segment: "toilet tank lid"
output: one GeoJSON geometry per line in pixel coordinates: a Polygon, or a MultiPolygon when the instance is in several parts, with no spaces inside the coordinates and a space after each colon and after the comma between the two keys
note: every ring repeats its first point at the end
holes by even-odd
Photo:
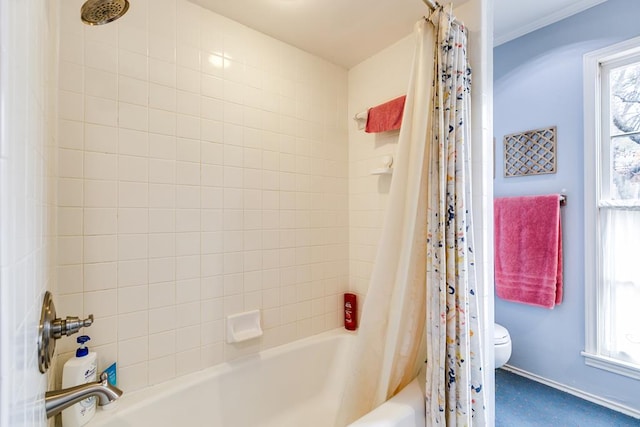
{"type": "Polygon", "coordinates": [[[509,341],[510,339],[509,333],[507,329],[501,325],[497,324],[494,324],[494,344],[503,344],[509,341]]]}

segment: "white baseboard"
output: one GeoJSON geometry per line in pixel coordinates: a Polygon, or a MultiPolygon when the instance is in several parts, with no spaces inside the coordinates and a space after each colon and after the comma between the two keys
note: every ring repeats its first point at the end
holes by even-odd
{"type": "Polygon", "coordinates": [[[635,418],[640,419],[640,411],[634,409],[629,407],[603,398],[565,385],[545,378],[513,366],[507,364],[500,368],[505,370],[540,383],[567,393],[599,405],[635,418]]]}

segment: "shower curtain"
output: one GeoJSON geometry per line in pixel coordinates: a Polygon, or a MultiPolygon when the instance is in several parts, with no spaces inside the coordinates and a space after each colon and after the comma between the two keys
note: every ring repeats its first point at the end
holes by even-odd
{"type": "Polygon", "coordinates": [[[385,219],[360,323],[336,425],[341,426],[349,424],[390,398],[416,377],[427,357],[426,400],[426,425],[472,425],[484,426],[484,414],[479,335],[473,271],[469,169],[469,103],[470,75],[466,57],[466,32],[450,14],[441,9],[415,24],[416,45],[385,219]]]}
{"type": "Polygon", "coordinates": [[[396,154],[394,171],[388,201],[388,205],[372,273],[360,321],[360,325],[336,425],[345,426],[382,403],[415,378],[425,358],[425,292],[427,229],[427,141],[431,139],[430,117],[432,108],[435,40],[434,25],[423,19],[416,23],[414,30],[416,45],[396,154]]]}
{"type": "Polygon", "coordinates": [[[434,139],[431,143],[428,185],[428,196],[427,291],[427,343],[426,408],[427,426],[486,426],[482,369],[482,363],[474,260],[471,198],[470,107],[471,75],[467,58],[467,34],[465,28],[449,13],[440,10],[437,14],[437,38],[435,96],[433,115],[434,139]]]}

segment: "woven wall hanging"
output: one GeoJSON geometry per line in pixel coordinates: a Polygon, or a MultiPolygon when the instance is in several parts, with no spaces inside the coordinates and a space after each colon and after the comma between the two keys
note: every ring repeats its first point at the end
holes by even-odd
{"type": "Polygon", "coordinates": [[[504,136],[504,176],[509,177],[535,175],[556,173],[556,126],[523,132],[504,136]]]}

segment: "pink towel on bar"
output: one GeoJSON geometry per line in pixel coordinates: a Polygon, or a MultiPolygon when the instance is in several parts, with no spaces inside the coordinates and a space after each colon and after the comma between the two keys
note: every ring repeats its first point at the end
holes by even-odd
{"type": "Polygon", "coordinates": [[[494,201],[495,253],[495,280],[496,294],[502,299],[550,308],[562,302],[562,239],[560,215],[560,195],[552,195],[521,197],[499,198],[494,201]]]}
{"type": "Polygon", "coordinates": [[[368,133],[375,133],[399,129],[401,126],[406,94],[385,103],[369,109],[365,130],[368,133]]]}

